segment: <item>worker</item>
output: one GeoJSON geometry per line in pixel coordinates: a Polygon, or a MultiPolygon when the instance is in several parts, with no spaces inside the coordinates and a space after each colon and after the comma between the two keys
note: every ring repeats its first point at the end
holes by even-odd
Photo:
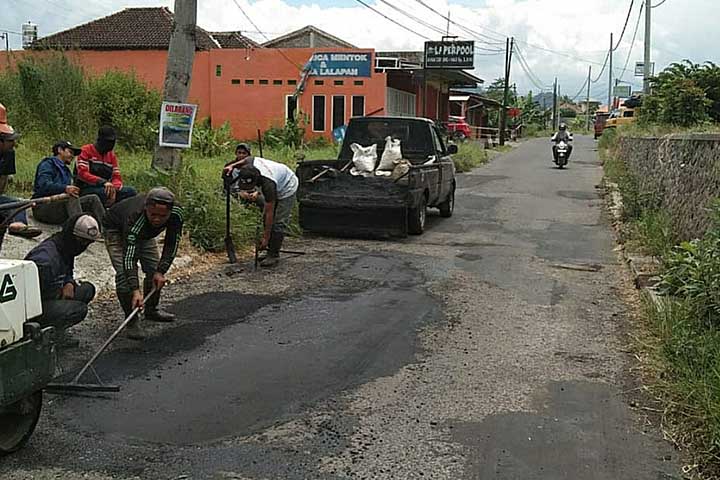
{"type": "Polygon", "coordinates": [[[69,195],[68,201],[43,204],[33,207],[33,216],[38,221],[51,224],[61,224],[69,218],[84,212],[93,215],[100,225],[106,211],[102,202],[96,194],[89,194],[79,198],[80,188],[74,185],[71,171],[69,167],[75,157],[80,153],[81,149],[74,146],[68,141],[58,141],[52,148],[52,155],[41,160],[36,170],[32,198],[38,198],[65,193],[69,195]]]}
{"type": "MultiPolygon", "coordinates": [[[[10,203],[18,201],[18,199],[4,195],[10,176],[16,174],[15,155],[15,144],[20,135],[7,122],[7,115],[6,108],[0,103],[0,204],[10,203]]],[[[8,226],[8,233],[25,238],[33,238],[41,234],[41,230],[28,225],[27,218],[25,211],[21,211],[14,216],[8,226]]]]}
{"type": "Polygon", "coordinates": [[[42,308],[42,315],[39,322],[42,326],[54,326],[60,339],[66,329],[81,322],[88,314],[88,305],[95,295],[95,286],[89,282],[77,282],[74,278],[74,266],[75,258],[84,252],[100,235],[99,225],[95,218],[86,214],[79,214],[71,217],[65,222],[61,231],[52,235],[34,248],[26,255],[25,259],[34,262],[38,268],[42,308]]]}
{"type": "MultiPolygon", "coordinates": [[[[165,275],[171,266],[177,252],[181,237],[183,224],[183,215],[182,208],[176,204],[174,194],[164,186],[151,189],[146,195],[138,195],[117,203],[107,211],[104,221],[104,236],[107,250],[116,273],[115,280],[117,297],[126,317],[136,308],[144,309],[144,318],[149,321],[164,322],[171,322],[175,320],[174,315],[164,312],[158,308],[161,290],[166,282],[165,275]],[[142,293],[140,292],[137,265],[138,259],[145,274],[142,293]],[[164,246],[160,257],[155,238],[165,230],[164,246]],[[158,291],[144,303],[143,299],[154,288],[158,291]]],[[[126,334],[129,338],[139,340],[146,337],[140,318],[136,317],[128,325],[126,334]]]]}
{"type": "Polygon", "coordinates": [[[267,250],[267,254],[259,264],[264,267],[272,267],[278,265],[280,252],[284,238],[288,231],[295,202],[295,196],[298,186],[298,179],[293,171],[286,165],[260,157],[251,157],[250,147],[246,144],[241,144],[236,147],[236,159],[225,166],[223,174],[238,191],[238,195],[241,199],[255,204],[263,210],[264,229],[259,244],[260,250],[267,250]]]}
{"type": "Polygon", "coordinates": [[[76,183],[80,188],[80,197],[91,194],[97,195],[105,206],[109,208],[113,204],[136,195],[136,191],[132,187],[124,186],[120,171],[117,157],[114,152],[116,140],[116,131],[110,126],[103,126],[99,129],[96,143],[84,145],[78,157],[76,168],[77,172],[76,183]]]}

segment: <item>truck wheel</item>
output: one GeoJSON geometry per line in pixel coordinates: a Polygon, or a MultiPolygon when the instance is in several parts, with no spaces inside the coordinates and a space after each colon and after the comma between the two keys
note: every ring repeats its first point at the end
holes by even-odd
{"type": "Polygon", "coordinates": [[[417,208],[410,209],[408,213],[408,232],[411,234],[418,235],[423,234],[426,220],[427,202],[427,198],[423,195],[417,208]]]}
{"type": "Polygon", "coordinates": [[[38,391],[11,405],[0,409],[0,455],[5,455],[16,451],[22,447],[28,441],[36,426],[40,415],[42,404],[42,391],[38,391]]]}
{"type": "Polygon", "coordinates": [[[438,206],[441,216],[447,218],[452,216],[454,209],[455,197],[454,199],[455,190],[454,185],[447,199],[442,203],[438,206]]]}

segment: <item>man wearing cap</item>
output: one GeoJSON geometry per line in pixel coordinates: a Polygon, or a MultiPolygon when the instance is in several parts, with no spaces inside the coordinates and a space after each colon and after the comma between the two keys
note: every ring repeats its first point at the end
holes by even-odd
{"type": "Polygon", "coordinates": [[[91,215],[81,214],[70,217],[64,224],[62,230],[43,241],[26,255],[25,260],[33,261],[38,267],[43,315],[38,322],[43,326],[55,326],[59,335],[64,330],[82,321],[87,315],[89,302],[95,297],[95,286],[89,282],[77,282],[74,278],[74,260],[101,236],[98,223],[91,215]]]}
{"type": "Polygon", "coordinates": [[[69,195],[69,199],[65,202],[41,204],[33,208],[33,216],[38,221],[51,224],[61,224],[70,217],[86,212],[94,216],[100,224],[105,214],[105,209],[99,197],[93,193],[79,198],[80,189],[72,184],[73,180],[69,166],[81,150],[67,141],[59,141],[52,148],[52,155],[43,159],[39,164],[36,171],[32,198],[38,198],[65,193],[69,195]]]}
{"type": "Polygon", "coordinates": [[[80,188],[80,197],[91,194],[97,195],[103,204],[108,208],[115,203],[138,194],[132,187],[124,187],[117,158],[113,150],[116,142],[116,132],[111,126],[103,126],[99,129],[96,143],[84,145],[78,157],[76,168],[77,172],[76,183],[80,188]]]}
{"type": "MultiPolygon", "coordinates": [[[[7,116],[5,107],[0,103],[0,204],[18,201],[18,199],[3,195],[8,184],[9,176],[16,173],[15,156],[15,143],[19,135],[11,126],[7,124],[7,116]]],[[[8,231],[10,234],[27,238],[32,238],[41,234],[41,230],[27,225],[27,219],[25,210],[15,215],[8,227],[8,231]]]]}
{"type": "MultiPolygon", "coordinates": [[[[181,207],[175,204],[174,194],[165,187],[155,187],[145,195],[138,195],[115,204],[108,211],[104,220],[104,234],[106,246],[116,273],[115,279],[117,296],[126,317],[137,307],[144,308],[146,320],[160,322],[174,322],[174,315],[159,310],[160,291],[166,282],[165,275],[169,269],[177,253],[183,226],[183,213],[181,207]],[[138,259],[145,275],[142,294],[140,290],[137,267],[138,259]],[[165,230],[164,246],[160,256],[155,238],[165,230]],[[143,304],[143,299],[154,288],[158,291],[143,304]]],[[[126,335],[132,339],[143,339],[145,335],[138,317],[127,326],[126,335]]]]}
{"type": "Polygon", "coordinates": [[[298,178],[290,168],[283,164],[260,157],[251,157],[250,147],[246,144],[241,144],[236,147],[236,160],[227,164],[223,170],[223,174],[230,184],[236,186],[240,198],[255,204],[263,210],[264,232],[259,246],[262,250],[267,249],[267,256],[259,263],[264,267],[271,267],[278,264],[280,252],[285,235],[289,229],[291,216],[295,201],[295,196],[298,186],[298,178]]]}

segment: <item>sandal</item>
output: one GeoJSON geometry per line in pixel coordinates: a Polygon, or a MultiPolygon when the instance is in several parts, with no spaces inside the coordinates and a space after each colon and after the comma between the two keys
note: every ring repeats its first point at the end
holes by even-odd
{"type": "Polygon", "coordinates": [[[26,225],[16,230],[12,230],[8,229],[8,234],[24,238],[34,238],[42,234],[42,232],[40,229],[26,225]]]}

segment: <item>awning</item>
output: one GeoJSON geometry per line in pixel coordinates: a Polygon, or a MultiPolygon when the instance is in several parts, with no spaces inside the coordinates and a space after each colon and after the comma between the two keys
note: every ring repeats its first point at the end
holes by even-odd
{"type": "Polygon", "coordinates": [[[470,96],[468,95],[466,96],[451,96],[449,97],[449,101],[454,102],[465,102],[469,100],[470,96]]]}
{"type": "Polygon", "coordinates": [[[449,69],[426,69],[427,79],[431,81],[437,81],[447,83],[449,87],[475,87],[479,84],[485,83],[483,82],[485,81],[463,70],[449,69]]]}

